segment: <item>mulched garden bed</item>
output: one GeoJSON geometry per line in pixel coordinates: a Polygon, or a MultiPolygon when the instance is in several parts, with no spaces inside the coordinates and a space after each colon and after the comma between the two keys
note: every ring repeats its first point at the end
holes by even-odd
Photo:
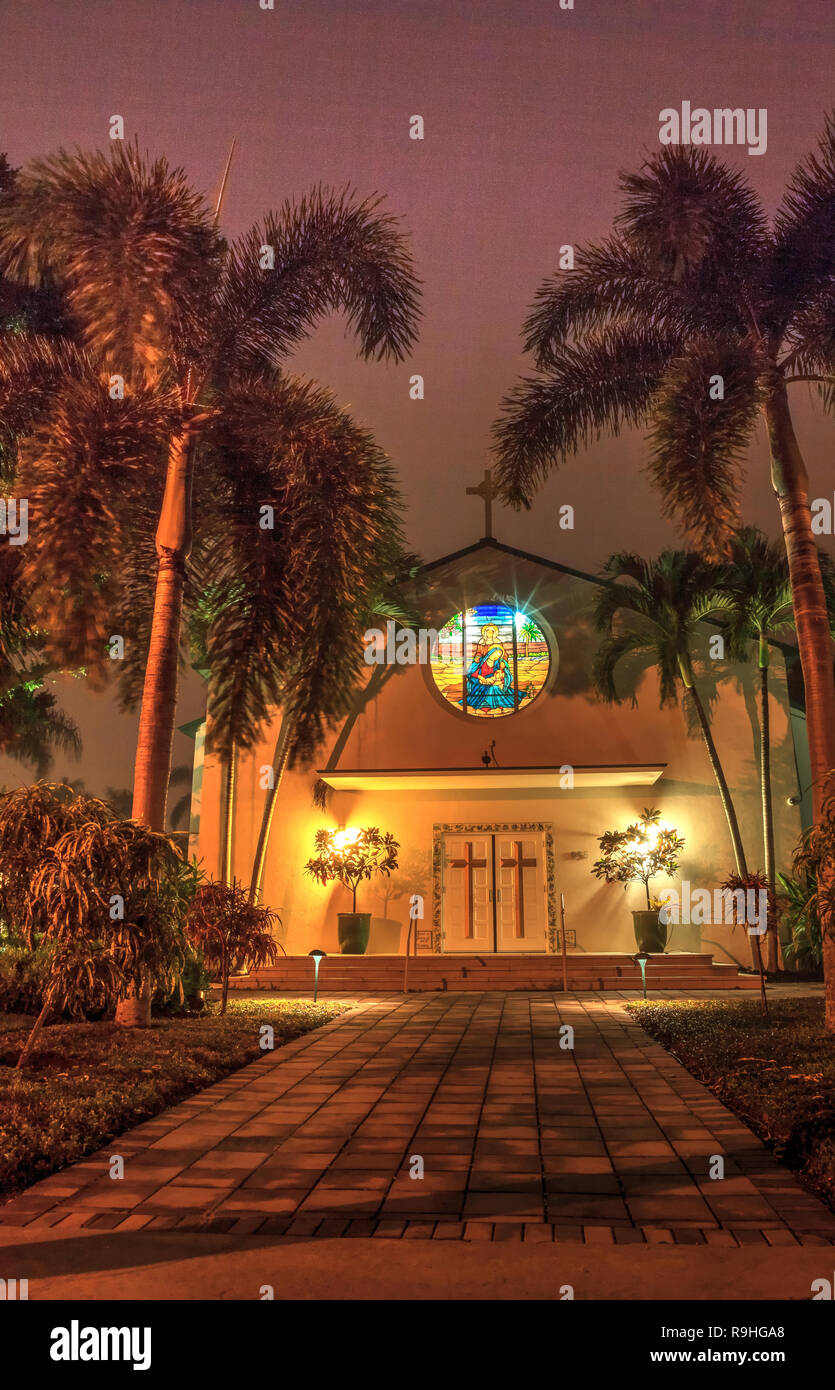
{"type": "Polygon", "coordinates": [[[759,999],[701,1001],[652,1001],[631,1003],[627,1006],[644,1028],[753,1130],[775,1155],[835,1211],[835,1040],[823,1038],[824,1000],[807,998],[770,1000],[770,1022],[761,1017],[759,999]]]}
{"type": "Polygon", "coordinates": [[[43,1030],[27,1068],[19,1073],[14,1066],[32,1019],[24,1015],[0,1015],[0,1192],[6,1196],[98,1149],[110,1139],[263,1055],[259,1042],[261,1025],[271,1024],[276,1048],[344,1013],[348,1005],[297,1000],[230,999],[226,1016],[221,1018],[215,1005],[205,1014],[156,1019],[150,1030],[118,1028],[113,1022],[56,1024],[43,1030]]]}

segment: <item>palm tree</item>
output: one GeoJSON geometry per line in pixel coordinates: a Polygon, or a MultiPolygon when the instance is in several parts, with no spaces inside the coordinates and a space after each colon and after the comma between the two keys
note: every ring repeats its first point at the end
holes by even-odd
{"type": "MultiPolygon", "coordinates": [[[[765,877],[772,895],[776,892],[776,874],[771,775],[769,690],[770,636],[783,631],[792,624],[792,596],[785,547],[778,547],[755,528],[747,527],[739,530],[731,540],[728,565],[720,589],[731,600],[719,623],[729,637],[729,656],[747,662],[754,644],[759,675],[759,702],[760,767],[765,877]]],[[[769,922],[767,945],[767,966],[772,971],[778,968],[778,941],[776,921],[769,922]]]]}
{"type": "Polygon", "coordinates": [[[693,648],[699,624],[723,610],[727,602],[717,591],[717,568],[693,553],[665,550],[656,560],[646,561],[634,554],[619,552],[610,556],[602,571],[610,582],[599,591],[594,614],[595,626],[606,635],[596,654],[592,673],[595,687],[607,702],[620,702],[615,682],[615,671],[626,658],[634,668],[653,665],[658,670],[660,707],[677,703],[681,686],[697,721],[714,775],[727,821],[737,872],[745,876],[747,868],[737,815],[693,668],[693,648]]]}
{"type": "MultiPolygon", "coordinates": [[[[812,531],[808,473],[794,430],[788,394],[800,382],[813,382],[828,409],[835,400],[834,270],[832,249],[835,232],[835,121],[828,119],[818,148],[796,168],[772,226],[743,176],[727,168],[706,148],[667,147],[635,173],[620,177],[624,200],[614,234],[601,244],[577,249],[574,268],[544,282],[526,326],[526,348],[535,353],[538,374],[522,380],[507,399],[496,428],[499,484],[508,503],[526,505],[552,469],[604,430],[618,433],[626,426],[650,425],[653,451],[649,472],[662,497],[664,513],[681,520],[689,536],[708,551],[723,548],[736,521],[741,460],[762,413],[769,437],[770,479],[780,507],[806,698],[815,818],[818,822],[835,762],[835,677],[824,589],[812,531]]],[[[835,1031],[835,928],[826,936],[827,1032],[835,1031]]]]}
{"type": "MultiPolygon", "coordinates": [[[[726,565],[719,583],[719,592],[730,601],[717,620],[729,639],[728,654],[734,659],[748,662],[754,649],[759,676],[760,734],[760,762],[765,876],[772,896],[777,892],[771,773],[769,690],[770,649],[769,638],[794,626],[791,584],[785,547],[776,544],[754,527],[742,527],[732,536],[726,565]]],[[[830,557],[823,551],[818,556],[830,620],[835,612],[835,577],[830,557]]],[[[778,937],[776,920],[771,920],[768,935],[768,970],[778,969],[778,937]]]]}
{"type": "Polygon", "coordinates": [[[539,640],[540,636],[540,632],[533,620],[527,619],[521,627],[519,635],[523,639],[525,647],[524,656],[527,657],[529,649],[529,644],[539,640]]]}
{"type": "MultiPolygon", "coordinates": [[[[183,629],[194,525],[193,491],[201,487],[209,454],[218,466],[235,461],[222,446],[225,432],[245,429],[244,408],[275,420],[284,392],[303,390],[279,376],[278,367],[326,313],[344,311],[365,358],[402,360],[414,341],[420,295],[404,237],[378,200],[320,189],[266,217],[232,246],[226,246],[205,203],[163,158],[150,163],[133,147],[116,144],[108,153],[58,155],[29,165],[0,204],[0,261],[5,274],[37,284],[47,275],[61,284],[83,347],[25,336],[0,353],[0,408],[27,437],[24,459],[31,508],[51,517],[25,549],[42,601],[55,619],[53,641],[81,647],[103,674],[114,612],[129,626],[135,652],[126,684],[133,694],[145,653],[132,815],[159,830],[164,824],[183,629]],[[154,596],[130,616],[131,567],[143,586],[152,577],[154,596]]],[[[224,478],[232,495],[240,478],[230,471],[224,478]]]]}
{"type": "Polygon", "coordinates": [[[373,616],[413,617],[396,589],[394,576],[413,576],[418,560],[404,552],[400,521],[402,508],[391,464],[368,431],[360,429],[325,391],[282,377],[273,381],[269,398],[265,382],[207,433],[206,485],[197,496],[201,538],[194,566],[207,580],[190,611],[188,630],[194,664],[209,671],[206,748],[219,753],[224,769],[223,878],[230,882],[236,761],[256,744],[267,719],[280,707],[282,719],[255,860],[250,897],[257,899],[276,798],[285,767],[309,762],[325,731],[348,716],[368,668],[364,665],[362,634],[373,616]],[[271,507],[280,537],[254,523],[264,505],[271,507]]]}

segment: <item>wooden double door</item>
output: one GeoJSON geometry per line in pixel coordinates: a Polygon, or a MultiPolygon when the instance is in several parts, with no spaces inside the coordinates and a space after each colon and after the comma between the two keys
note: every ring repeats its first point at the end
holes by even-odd
{"type": "Polygon", "coordinates": [[[445,833],[443,840],[442,886],[442,945],[445,952],[535,952],[547,950],[547,889],[545,869],[545,832],[519,832],[499,829],[492,832],[445,833]]]}

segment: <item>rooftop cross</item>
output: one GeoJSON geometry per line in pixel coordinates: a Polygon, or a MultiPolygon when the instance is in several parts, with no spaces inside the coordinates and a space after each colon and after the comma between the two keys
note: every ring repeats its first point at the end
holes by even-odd
{"type": "Polygon", "coordinates": [[[485,528],[483,540],[492,538],[492,500],[500,496],[500,489],[493,484],[491,470],[487,467],[484,474],[484,479],[480,485],[466,488],[467,495],[474,495],[482,498],[485,506],[485,528]]]}

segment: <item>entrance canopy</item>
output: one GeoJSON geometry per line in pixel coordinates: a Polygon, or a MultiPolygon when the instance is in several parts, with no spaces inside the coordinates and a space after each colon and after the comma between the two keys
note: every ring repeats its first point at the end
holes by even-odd
{"type": "MultiPolygon", "coordinates": [[[[569,789],[566,785],[568,765],[554,767],[478,768],[338,770],[324,770],[317,774],[333,790],[380,792],[391,791],[479,791],[548,789],[556,792],[569,789]]],[[[650,786],[655,784],[665,770],[666,764],[644,765],[572,765],[573,788],[588,788],[650,786]]]]}

